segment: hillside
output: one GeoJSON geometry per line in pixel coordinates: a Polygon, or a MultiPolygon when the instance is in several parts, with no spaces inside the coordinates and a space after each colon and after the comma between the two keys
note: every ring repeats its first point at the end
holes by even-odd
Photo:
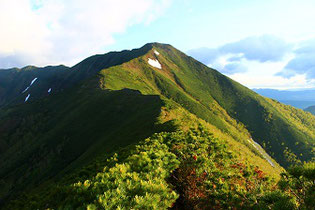
{"type": "Polygon", "coordinates": [[[311,106],[307,108],[304,110],[311,113],[314,115],[315,115],[315,106],[311,106]]]}
{"type": "Polygon", "coordinates": [[[249,131],[250,135],[255,141],[264,146],[267,151],[280,163],[284,166],[288,166],[282,151],[287,150],[293,151],[302,160],[309,160],[313,157],[312,150],[314,146],[315,132],[315,122],[313,116],[305,113],[292,107],[283,105],[275,101],[262,97],[245,87],[214,70],[209,68],[168,45],[154,45],[154,49],[159,52],[159,55],[155,54],[153,50],[143,56],[126,63],[103,70],[100,72],[102,88],[118,90],[124,88],[138,89],[145,94],[160,94],[177,102],[190,112],[212,124],[223,131],[228,133],[236,139],[240,138],[229,124],[232,124],[239,129],[244,127],[249,131]],[[147,62],[149,58],[158,59],[162,66],[161,69],[151,67],[147,62]]]}
{"type": "Polygon", "coordinates": [[[289,157],[295,156],[302,161],[310,161],[314,156],[313,151],[315,140],[315,117],[310,114],[259,95],[216,71],[211,69],[169,45],[152,43],[136,50],[117,52],[93,56],[70,68],[62,66],[54,67],[0,70],[1,81],[11,77],[10,83],[1,86],[0,120],[0,197],[2,204],[8,205],[7,201],[21,196],[6,208],[42,208],[63,206],[99,208],[118,208],[120,202],[109,204],[104,202],[111,196],[117,196],[120,189],[126,197],[122,200],[127,202],[134,198],[134,208],[139,202],[162,201],[160,208],[170,207],[177,200],[176,207],[203,205],[200,197],[207,198],[212,196],[205,188],[221,185],[222,189],[214,200],[231,199],[231,203],[218,203],[220,209],[234,204],[250,206],[254,204],[246,201],[251,195],[253,199],[258,199],[258,185],[265,191],[271,190],[273,181],[279,179],[281,166],[286,167],[290,164],[289,157]],[[199,175],[206,172],[208,177],[200,177],[203,191],[189,189],[197,183],[185,183],[186,179],[198,180],[187,174],[192,172],[199,175]],[[107,184],[98,188],[98,182],[106,183],[106,178],[121,183],[121,188],[107,184]],[[148,186],[136,187],[139,180],[148,182],[148,186]],[[102,191],[108,191],[102,201],[97,202],[102,191]],[[221,178],[228,179],[233,177],[226,186],[222,184],[221,178]],[[132,176],[128,183],[126,177],[119,177],[119,171],[127,176],[132,176]],[[15,77],[20,78],[21,83],[17,88],[13,85],[19,81],[15,77]],[[195,190],[198,195],[190,195],[182,196],[195,190]],[[148,172],[157,170],[159,175],[148,172]],[[24,102],[29,93],[31,98],[24,102]],[[63,202],[63,196],[70,198],[63,202]],[[171,173],[176,181],[170,179],[171,173]],[[240,187],[236,187],[234,183],[239,183],[240,187]],[[144,187],[148,190],[140,191],[144,187]],[[116,194],[110,190],[117,190],[116,194]],[[134,195],[140,196],[137,200],[134,195]]]}
{"type": "Polygon", "coordinates": [[[42,67],[28,66],[21,69],[16,68],[10,69],[0,70],[0,107],[18,104],[24,102],[29,93],[30,95],[29,100],[34,100],[48,95],[51,93],[58,93],[58,92],[71,87],[96,74],[101,70],[108,67],[121,64],[143,54],[148,51],[149,45],[148,46],[129,51],[125,50],[121,52],[112,52],[101,55],[95,55],[88,58],[70,68],[63,65],[42,67]]]}

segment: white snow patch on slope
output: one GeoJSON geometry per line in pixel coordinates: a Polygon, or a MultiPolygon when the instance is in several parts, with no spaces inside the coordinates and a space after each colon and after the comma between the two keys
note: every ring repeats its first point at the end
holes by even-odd
{"type": "Polygon", "coordinates": [[[26,87],[26,89],[21,93],[25,93],[32,85],[38,78],[37,77],[33,79],[28,87],[26,87]]]}
{"type": "Polygon", "coordinates": [[[161,54],[157,51],[155,50],[154,50],[154,53],[157,55],[161,54]]]}
{"type": "Polygon", "coordinates": [[[27,102],[30,96],[30,95],[29,93],[25,99],[25,102],[27,102]]]}
{"type": "Polygon", "coordinates": [[[148,63],[152,66],[157,68],[162,69],[162,67],[158,60],[153,60],[155,59],[148,58],[148,63]]]}
{"type": "Polygon", "coordinates": [[[276,167],[275,166],[270,157],[263,149],[260,145],[251,138],[252,141],[248,140],[248,142],[252,144],[261,154],[269,163],[272,167],[276,167]]]}
{"type": "Polygon", "coordinates": [[[30,86],[39,78],[35,77],[37,78],[34,78],[31,82],[30,86]]]}
{"type": "Polygon", "coordinates": [[[48,93],[50,93],[52,89],[50,87],[48,90],[48,93]]]}
{"type": "Polygon", "coordinates": [[[25,93],[29,88],[29,85],[28,87],[21,93],[25,93]]]}

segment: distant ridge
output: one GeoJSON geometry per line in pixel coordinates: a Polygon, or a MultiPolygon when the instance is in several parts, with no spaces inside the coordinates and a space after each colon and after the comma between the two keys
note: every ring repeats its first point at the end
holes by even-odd
{"type": "Polygon", "coordinates": [[[315,114],[315,105],[313,106],[311,106],[305,109],[305,111],[307,111],[313,114],[314,116],[315,114]]]}
{"type": "Polygon", "coordinates": [[[315,105],[315,89],[299,90],[286,90],[266,89],[254,89],[252,90],[263,96],[271,98],[281,102],[288,105],[291,105],[297,108],[303,109],[309,106],[314,105],[315,105]]]}

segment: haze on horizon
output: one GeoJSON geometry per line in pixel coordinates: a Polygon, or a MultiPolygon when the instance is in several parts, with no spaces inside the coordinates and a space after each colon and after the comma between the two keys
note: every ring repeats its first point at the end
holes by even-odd
{"type": "Polygon", "coordinates": [[[88,1],[80,0],[1,0],[0,5],[0,68],[22,67],[26,65],[35,65],[40,66],[62,64],[70,66],[91,55],[110,51],[137,48],[149,42],[155,42],[168,43],[194,57],[205,64],[216,69],[242,84],[252,88],[299,89],[315,88],[315,12],[315,2],[311,0],[298,1],[270,0],[263,1],[255,0],[218,1],[210,0],[114,0],[92,0],[88,1]]]}

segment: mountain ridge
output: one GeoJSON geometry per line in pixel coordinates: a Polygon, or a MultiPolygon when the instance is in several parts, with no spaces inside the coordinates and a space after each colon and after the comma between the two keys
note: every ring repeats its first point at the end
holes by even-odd
{"type": "Polygon", "coordinates": [[[315,90],[313,89],[299,90],[286,90],[266,89],[254,89],[252,90],[266,97],[274,99],[281,102],[282,103],[293,106],[297,108],[303,109],[307,108],[307,107],[315,104],[315,90]]]}
{"type": "MultiPolygon", "coordinates": [[[[294,154],[302,161],[311,159],[315,133],[314,116],[288,106],[283,105],[273,100],[262,97],[245,87],[188,56],[169,45],[151,43],[133,51],[124,51],[89,57],[73,67],[71,71],[62,67],[59,75],[55,69],[52,76],[55,80],[60,77],[66,84],[59,83],[59,88],[52,90],[52,94],[47,94],[47,89],[54,84],[48,78],[46,83],[40,85],[41,77],[30,87],[44,90],[45,94],[38,93],[38,97],[24,103],[23,97],[11,106],[0,107],[0,138],[0,148],[2,152],[0,159],[7,166],[0,170],[0,179],[3,186],[0,197],[5,198],[35,189],[48,187],[44,183],[57,182],[63,174],[71,173],[91,163],[101,155],[109,157],[117,150],[133,145],[157,132],[172,132],[179,129],[185,131],[202,123],[217,138],[224,139],[232,150],[239,155],[240,160],[253,164],[257,163],[271,176],[279,177],[281,169],[277,162],[286,167],[290,163],[286,159],[286,154],[294,154]],[[264,152],[254,146],[256,142],[262,146],[272,158],[273,167],[267,160],[264,152]],[[22,177],[18,177],[18,171],[28,169],[22,177]],[[149,58],[161,65],[150,65],[149,58]]],[[[36,75],[30,75],[28,85],[36,75]]]]}
{"type": "MultiPolygon", "coordinates": [[[[246,94],[250,94],[253,101],[253,102],[260,106],[262,106],[262,110],[263,109],[267,108],[264,106],[271,106],[266,104],[268,104],[272,103],[271,107],[276,105],[273,101],[264,99],[265,98],[259,98],[260,97],[249,90],[249,89],[242,86],[239,86],[239,84],[234,82],[226,77],[220,74],[219,72],[215,71],[209,71],[214,73],[211,75],[213,75],[211,80],[205,81],[204,82],[206,83],[200,83],[196,81],[196,84],[200,87],[198,87],[193,90],[189,87],[188,86],[184,87],[184,90],[194,91],[198,89],[199,91],[203,88],[208,88],[209,82],[211,85],[209,86],[214,87],[216,87],[216,90],[220,90],[219,91],[210,91],[208,92],[208,96],[213,98],[211,100],[207,98],[208,103],[214,100],[218,102],[219,102],[220,106],[223,106],[223,109],[231,111],[228,113],[233,116],[232,117],[237,119],[241,122],[245,124],[249,119],[246,118],[246,112],[244,113],[244,110],[238,105],[235,107],[237,108],[236,113],[239,112],[243,112],[240,116],[235,116],[235,112],[231,110],[232,106],[236,106],[232,104],[231,105],[231,100],[229,100],[229,99],[234,97],[235,98],[233,103],[238,104],[238,100],[242,98],[235,97],[235,93],[242,94],[242,92],[246,92],[246,94]],[[212,82],[214,81],[220,81],[221,83],[219,86],[215,83],[212,82]],[[230,93],[229,97],[223,97],[224,93],[225,94],[230,93]],[[260,101],[258,102],[254,102],[258,96],[260,101]],[[234,89],[231,93],[231,88],[235,88],[234,89]],[[240,117],[244,119],[242,119],[238,118],[240,117]],[[222,88],[221,92],[218,92],[221,90],[222,88]]],[[[187,75],[187,71],[186,74],[179,74],[180,71],[174,71],[170,73],[176,75],[178,80],[184,81],[183,75],[187,75]]],[[[204,93],[200,92],[196,92],[194,93],[190,92],[189,95],[190,95],[194,94],[199,104],[201,100],[205,100],[205,98],[201,99],[200,95],[204,93]]],[[[207,72],[209,68],[200,63],[199,63],[197,68],[194,69],[204,69],[205,72],[207,72]]],[[[106,76],[104,77],[110,78],[112,74],[108,74],[109,70],[105,71],[103,71],[106,76]]],[[[199,81],[210,76],[209,72],[208,75],[204,75],[202,78],[198,78],[198,80],[199,81]]],[[[127,86],[132,89],[132,86],[128,86],[128,82],[127,84],[125,80],[122,86],[127,86]]],[[[186,61],[189,62],[193,62],[193,59],[191,57],[187,57],[187,60],[192,59],[191,61],[186,61]]],[[[181,63],[176,61],[176,57],[173,57],[173,62],[175,59],[175,63],[181,63]]],[[[255,124],[254,123],[253,121],[257,119],[252,119],[251,125],[255,124]]],[[[181,87],[185,86],[185,85],[182,81],[181,83],[181,87]]],[[[192,75],[189,79],[191,83],[191,79],[194,75],[192,75]]],[[[188,110],[192,108],[190,107],[186,107],[188,110]]],[[[250,109],[255,108],[251,105],[250,109]]],[[[170,53],[167,57],[171,57],[170,53]]],[[[175,80],[174,82],[173,80],[173,84],[176,84],[175,80]]],[[[262,116],[260,117],[264,118],[267,116],[262,116]]],[[[281,118],[278,120],[281,120],[282,116],[278,116],[281,118]]],[[[186,67],[180,67],[183,69],[186,67]]],[[[116,81],[120,79],[116,78],[116,81]]],[[[162,63],[163,66],[163,60],[161,63],[162,63]]],[[[146,59],[148,58],[144,58],[144,60],[146,59]]],[[[272,108],[270,107],[270,109],[274,109],[272,108]]],[[[258,143],[262,143],[264,142],[260,142],[258,143]]],[[[168,52],[171,51],[170,49],[168,52]]],[[[118,71],[120,70],[115,69],[118,71]]],[[[218,124],[215,125],[219,126],[218,124]]],[[[309,132],[313,133],[312,131],[309,132]]],[[[114,72],[114,71],[115,70],[111,71],[114,72]]],[[[311,137],[314,138],[314,137],[315,136],[311,137]]],[[[163,52],[162,55],[163,57],[163,52]]],[[[195,68],[190,68],[193,69],[195,68]]],[[[115,87],[110,87],[113,88],[115,87]]],[[[260,122],[262,121],[257,121],[260,122]]]]}
{"type": "MultiPolygon", "coordinates": [[[[47,89],[47,90],[52,86],[55,91],[59,91],[63,89],[68,88],[96,74],[102,69],[111,66],[118,65],[142,54],[150,50],[155,43],[149,43],[140,48],[131,50],[125,50],[117,52],[111,52],[103,54],[99,54],[91,56],[85,59],[71,67],[61,65],[38,67],[31,65],[22,68],[0,69],[0,80],[3,81],[9,80],[11,84],[13,84],[9,93],[1,92],[2,87],[0,83],[0,107],[7,105],[20,103],[24,101],[23,97],[19,97],[21,92],[27,87],[27,81],[22,81],[17,77],[21,77],[23,78],[28,77],[30,82],[34,78],[41,77],[41,82],[45,88],[40,89],[47,89]],[[55,86],[45,84],[46,83],[52,83],[52,80],[59,80],[55,86]],[[47,70],[51,70],[51,74],[46,79],[47,70]],[[7,95],[12,95],[14,96],[7,99],[7,95]],[[15,80],[12,78],[18,78],[15,80]]],[[[45,95],[45,90],[40,93],[35,93],[35,98],[39,98],[45,95]]],[[[3,86],[8,84],[2,82],[3,86]]]]}
{"type": "Polygon", "coordinates": [[[305,109],[304,110],[309,112],[313,114],[314,116],[315,114],[315,105],[313,106],[308,107],[305,109]]]}

